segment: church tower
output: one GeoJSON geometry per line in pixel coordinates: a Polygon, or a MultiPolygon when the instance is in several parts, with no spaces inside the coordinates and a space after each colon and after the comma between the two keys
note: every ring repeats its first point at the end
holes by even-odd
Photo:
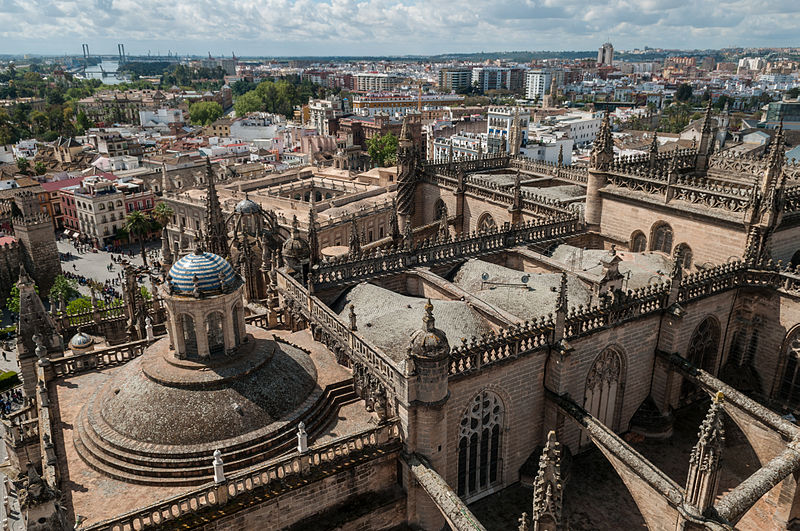
{"type": "Polygon", "coordinates": [[[591,228],[599,228],[601,219],[602,203],[599,190],[605,186],[608,172],[614,159],[613,142],[608,111],[606,111],[600,129],[597,134],[591,154],[587,183],[585,217],[586,224],[591,228]]]}

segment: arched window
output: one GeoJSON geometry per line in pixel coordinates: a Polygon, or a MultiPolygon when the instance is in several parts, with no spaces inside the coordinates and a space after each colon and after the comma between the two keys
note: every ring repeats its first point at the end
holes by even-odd
{"type": "MultiPolygon", "coordinates": [[[[622,393],[623,373],[622,355],[615,349],[607,347],[596,359],[587,376],[584,399],[584,407],[587,411],[610,429],[614,430],[618,421],[618,406],[621,402],[620,397],[622,393]]],[[[585,444],[589,438],[581,434],[581,445],[585,444]]]]}
{"type": "Polygon", "coordinates": [[[671,227],[666,223],[662,222],[655,225],[652,230],[651,239],[651,245],[650,249],[654,251],[660,251],[670,255],[672,249],[673,233],[671,227]]]}
{"type": "Polygon", "coordinates": [[[463,497],[469,497],[488,490],[500,481],[499,466],[502,428],[504,412],[502,402],[496,394],[490,391],[483,391],[475,397],[461,421],[459,429],[458,464],[458,494],[463,497]]]}
{"type": "Polygon", "coordinates": [[[223,323],[224,315],[219,312],[213,312],[206,317],[206,328],[209,350],[209,354],[223,354],[225,350],[223,323]]]}
{"type": "Polygon", "coordinates": [[[443,200],[440,198],[436,200],[434,207],[434,220],[440,220],[443,215],[447,215],[447,209],[446,205],[443,200]]]}
{"type": "Polygon", "coordinates": [[[673,254],[673,258],[677,258],[680,251],[682,259],[682,265],[683,269],[689,269],[692,264],[692,251],[688,244],[684,243],[679,243],[675,248],[673,254]]]}
{"type": "MultiPolygon", "coordinates": [[[[694,366],[713,374],[720,342],[720,329],[719,325],[715,319],[711,317],[707,317],[698,326],[695,330],[690,340],[686,355],[686,359],[694,366]]],[[[696,388],[688,379],[684,379],[681,386],[681,400],[685,402],[694,398],[696,388]]]]}
{"type": "Polygon", "coordinates": [[[785,343],[784,350],[784,366],[783,373],[778,390],[777,398],[784,404],[792,408],[800,407],[800,374],[798,374],[800,367],[800,328],[797,327],[785,343]]]}
{"type": "Polygon", "coordinates": [[[630,248],[632,252],[642,252],[646,251],[647,243],[647,239],[645,235],[640,231],[635,231],[631,238],[630,248]]]}
{"type": "Polygon", "coordinates": [[[488,213],[484,213],[479,217],[478,224],[478,231],[486,232],[496,230],[496,225],[495,221],[492,216],[488,213]]]}

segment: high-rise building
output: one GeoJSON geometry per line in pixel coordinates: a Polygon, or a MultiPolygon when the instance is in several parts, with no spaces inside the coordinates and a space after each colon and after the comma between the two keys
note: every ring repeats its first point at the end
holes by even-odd
{"type": "Polygon", "coordinates": [[[382,73],[359,73],[355,75],[356,81],[356,90],[360,92],[380,92],[393,90],[403,82],[403,78],[392,74],[382,73]]]}
{"type": "Polygon", "coordinates": [[[470,86],[472,81],[472,70],[469,68],[442,68],[439,73],[439,88],[442,90],[456,90],[470,86]]]}
{"type": "Polygon", "coordinates": [[[538,69],[528,71],[526,76],[525,93],[526,98],[530,100],[541,100],[549,89],[553,75],[551,71],[538,69]]]}
{"type": "Polygon", "coordinates": [[[600,47],[598,52],[597,63],[598,66],[611,65],[613,64],[613,57],[614,51],[613,46],[610,42],[606,42],[600,47]]]}

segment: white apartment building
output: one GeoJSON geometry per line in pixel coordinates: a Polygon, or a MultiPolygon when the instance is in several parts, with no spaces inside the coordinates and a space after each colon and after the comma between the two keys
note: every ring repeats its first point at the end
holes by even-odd
{"type": "Polygon", "coordinates": [[[396,88],[402,84],[404,78],[393,74],[383,73],[359,73],[354,76],[356,81],[356,90],[360,92],[381,92],[390,91],[396,88]]]}
{"type": "Polygon", "coordinates": [[[91,176],[84,179],[80,186],[74,187],[74,195],[80,232],[85,235],[104,245],[113,240],[117,230],[125,225],[125,207],[124,194],[117,189],[114,182],[101,176],[91,176]]]}
{"type": "Polygon", "coordinates": [[[526,98],[530,100],[537,100],[540,102],[549,89],[552,79],[552,72],[549,70],[531,70],[526,73],[525,94],[526,98]]]}
{"type": "Polygon", "coordinates": [[[522,107],[516,107],[497,106],[493,107],[489,107],[487,114],[487,132],[490,136],[495,135],[505,138],[506,140],[503,150],[507,150],[507,144],[509,132],[515,116],[515,112],[519,113],[522,138],[522,145],[526,144],[528,137],[528,131],[530,115],[528,111],[522,107]]]}
{"type": "Polygon", "coordinates": [[[155,110],[139,110],[140,126],[147,128],[161,128],[168,129],[170,124],[180,123],[184,122],[183,113],[181,110],[177,109],[160,108],[155,110]]]}
{"type": "Polygon", "coordinates": [[[343,116],[351,112],[349,99],[334,95],[326,99],[314,99],[310,100],[308,105],[309,115],[309,124],[321,135],[330,135],[329,120],[343,116]]]}

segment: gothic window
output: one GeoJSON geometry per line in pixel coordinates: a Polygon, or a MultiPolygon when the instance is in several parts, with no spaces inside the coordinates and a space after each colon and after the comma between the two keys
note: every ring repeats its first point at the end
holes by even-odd
{"type": "Polygon", "coordinates": [[[463,497],[470,497],[476,494],[487,491],[498,484],[500,477],[499,468],[501,440],[500,440],[503,423],[503,406],[499,397],[491,391],[483,391],[476,396],[461,421],[459,432],[458,459],[458,494],[463,497]]]}
{"type": "Polygon", "coordinates": [[[682,267],[685,269],[689,269],[692,264],[692,249],[685,243],[681,243],[676,246],[673,254],[673,258],[677,258],[679,250],[682,254],[682,267]]]}
{"type": "Polygon", "coordinates": [[[672,249],[673,233],[671,227],[666,223],[662,222],[657,224],[653,228],[651,238],[651,250],[656,251],[660,251],[670,255],[672,249]]]}
{"type": "Polygon", "coordinates": [[[632,252],[642,252],[646,251],[647,239],[645,235],[641,231],[637,231],[632,235],[630,248],[632,252]]]}
{"type": "Polygon", "coordinates": [[[434,211],[434,220],[440,220],[443,215],[447,216],[447,208],[443,200],[440,198],[435,202],[434,211]]]}
{"type": "Polygon", "coordinates": [[[478,231],[485,232],[492,231],[496,229],[496,225],[495,221],[492,216],[488,213],[483,213],[480,217],[478,221],[478,231]]]}
{"type": "MultiPolygon", "coordinates": [[[[619,399],[622,390],[623,376],[623,366],[621,354],[613,348],[608,348],[597,357],[588,374],[585,387],[584,408],[593,416],[612,430],[616,428],[618,403],[622,403],[619,399]]],[[[588,437],[581,433],[581,446],[588,442],[588,437]]]]}
{"type": "MultiPolygon", "coordinates": [[[[693,334],[690,340],[686,355],[686,359],[694,366],[713,374],[720,341],[720,329],[716,320],[710,316],[702,321],[693,334]]],[[[691,398],[695,391],[695,387],[688,379],[684,379],[681,386],[681,399],[684,401],[691,398]]]]}
{"type": "Polygon", "coordinates": [[[800,367],[800,333],[800,329],[796,329],[792,334],[784,349],[784,357],[785,357],[783,374],[778,389],[778,399],[783,403],[793,408],[800,406],[800,374],[798,374],[800,367]]]}

